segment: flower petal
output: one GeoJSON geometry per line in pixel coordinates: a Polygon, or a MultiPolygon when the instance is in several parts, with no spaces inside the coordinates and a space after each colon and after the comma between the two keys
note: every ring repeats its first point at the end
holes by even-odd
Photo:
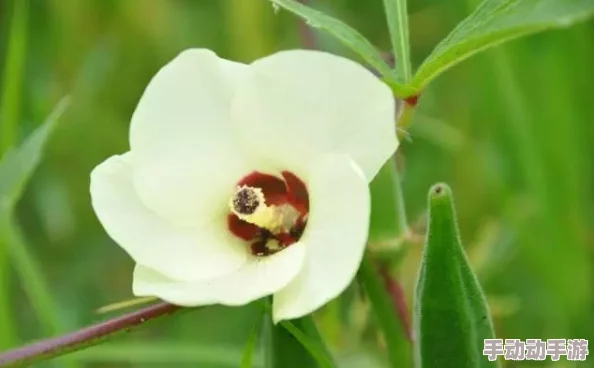
{"type": "Polygon", "coordinates": [[[183,52],[159,71],[150,82],[144,92],[133,115],[130,130],[130,146],[135,155],[135,186],[147,207],[181,225],[187,225],[199,220],[200,210],[207,203],[224,201],[223,197],[233,192],[233,185],[250,170],[238,146],[234,141],[230,121],[231,102],[237,85],[242,81],[248,69],[246,65],[222,59],[211,51],[202,49],[191,49],[183,52]]]}
{"type": "Polygon", "coordinates": [[[137,262],[148,266],[172,278],[182,280],[192,280],[216,277],[237,270],[247,261],[247,247],[241,240],[230,234],[226,227],[226,218],[222,216],[221,221],[194,227],[175,227],[144,206],[134,189],[132,181],[132,153],[127,153],[120,156],[112,156],[94,169],[91,175],[91,194],[93,207],[100,221],[109,235],[137,262]]]}
{"type": "Polygon", "coordinates": [[[296,243],[282,251],[266,257],[253,257],[238,271],[214,279],[190,282],[174,281],[142,265],[137,264],[134,271],[133,292],[136,296],[155,296],[170,303],[183,306],[194,306],[216,304],[220,304],[232,306],[243,305],[268,295],[272,294],[285,286],[292,280],[302,267],[305,254],[305,248],[302,244],[296,243]]]}
{"type": "Polygon", "coordinates": [[[130,141],[131,149],[136,152],[161,152],[163,148],[181,150],[200,155],[209,150],[219,150],[221,145],[232,146],[228,143],[230,134],[229,113],[232,99],[237,85],[242,81],[248,70],[247,65],[222,59],[210,50],[202,49],[190,49],[184,51],[158,71],[147,86],[133,114],[130,129],[130,141]]]}
{"type": "Polygon", "coordinates": [[[273,317],[275,322],[282,320],[297,318],[312,312],[339,295],[352,281],[360,264],[366,244],[370,212],[370,198],[368,184],[360,168],[349,158],[342,156],[327,156],[313,168],[308,183],[310,202],[310,212],[308,222],[300,241],[308,247],[304,267],[291,283],[274,295],[273,306],[273,317]]]}
{"type": "Polygon", "coordinates": [[[246,163],[241,163],[239,159],[233,162],[215,154],[196,158],[192,158],[185,156],[179,156],[173,151],[167,151],[153,158],[141,157],[134,163],[133,178],[134,186],[143,203],[150,209],[177,226],[195,226],[214,221],[214,218],[219,218],[228,212],[228,201],[236,190],[236,183],[245,173],[249,172],[251,166],[246,163]]]}
{"type": "Polygon", "coordinates": [[[280,52],[258,60],[249,66],[250,72],[237,90],[232,107],[232,123],[236,126],[239,138],[246,150],[258,156],[276,160],[276,167],[280,170],[291,169],[301,176],[320,155],[330,153],[341,153],[350,156],[363,171],[370,182],[381,166],[394,152],[398,144],[395,132],[395,103],[390,89],[369,71],[362,66],[345,58],[317,51],[295,50],[280,52]]]}

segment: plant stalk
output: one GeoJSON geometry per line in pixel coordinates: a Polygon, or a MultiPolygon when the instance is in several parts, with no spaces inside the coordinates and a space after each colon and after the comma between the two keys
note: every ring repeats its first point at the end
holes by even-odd
{"type": "Polygon", "coordinates": [[[38,361],[50,359],[75,351],[101,343],[119,334],[133,331],[149,322],[164,316],[173,314],[181,310],[191,310],[188,308],[184,308],[163,302],[132,312],[114,318],[64,335],[39,341],[16,349],[0,353],[0,367],[15,367],[29,365],[38,361]]]}
{"type": "MultiPolygon", "coordinates": [[[[19,117],[19,112],[26,52],[29,5],[28,0],[13,1],[12,14],[6,19],[10,19],[6,42],[7,46],[4,63],[4,69],[0,78],[1,83],[0,100],[0,160],[12,146],[16,145],[19,117]]],[[[11,318],[11,308],[10,277],[8,264],[7,245],[0,241],[0,348],[8,347],[16,342],[18,337],[14,330],[13,322],[11,318]]]]}
{"type": "Polygon", "coordinates": [[[29,8],[29,4],[28,0],[20,0],[12,2],[14,7],[8,37],[8,43],[5,66],[3,71],[2,94],[0,102],[0,107],[2,111],[0,118],[0,158],[18,140],[17,133],[20,103],[27,42],[27,32],[29,8]]]}
{"type": "Polygon", "coordinates": [[[416,110],[418,100],[419,96],[415,96],[403,100],[397,121],[396,128],[397,126],[397,136],[400,141],[404,138],[408,138],[408,130],[412,122],[412,119],[416,110]]]}

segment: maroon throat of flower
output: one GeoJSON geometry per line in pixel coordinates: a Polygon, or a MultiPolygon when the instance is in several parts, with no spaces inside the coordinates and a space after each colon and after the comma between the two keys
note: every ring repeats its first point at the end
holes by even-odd
{"type": "Polygon", "coordinates": [[[236,191],[229,201],[228,227],[231,233],[250,244],[251,253],[256,256],[268,256],[284,249],[299,240],[306,226],[309,210],[309,200],[306,186],[302,180],[289,171],[281,171],[282,178],[272,175],[257,172],[253,172],[241,179],[237,184],[236,191]]]}

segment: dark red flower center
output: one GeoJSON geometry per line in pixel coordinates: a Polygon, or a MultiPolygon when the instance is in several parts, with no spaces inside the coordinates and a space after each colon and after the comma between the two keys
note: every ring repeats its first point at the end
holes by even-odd
{"type": "Polygon", "coordinates": [[[237,184],[237,189],[230,202],[231,213],[228,214],[228,227],[232,234],[248,242],[252,254],[258,256],[265,256],[273,254],[285,248],[298,241],[305,230],[309,209],[309,201],[307,188],[303,181],[291,172],[287,171],[281,171],[282,178],[275,176],[254,171],[243,178],[237,184]]]}

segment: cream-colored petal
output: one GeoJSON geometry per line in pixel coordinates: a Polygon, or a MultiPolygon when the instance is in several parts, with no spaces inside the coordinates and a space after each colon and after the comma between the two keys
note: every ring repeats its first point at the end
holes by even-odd
{"type": "Polygon", "coordinates": [[[237,271],[214,279],[190,282],[174,281],[145,266],[137,264],[134,271],[133,292],[136,296],[154,296],[173,304],[184,306],[195,306],[215,304],[220,304],[232,306],[242,305],[272,294],[287,285],[295,276],[302,266],[306,248],[301,244],[297,243],[284,250],[268,257],[252,257],[242,268],[237,271]]]}
{"type": "Polygon", "coordinates": [[[228,141],[231,134],[229,119],[230,106],[237,86],[241,83],[248,70],[248,65],[219,58],[214,52],[204,49],[189,49],[182,52],[159,70],[146,87],[133,114],[130,129],[130,141],[131,149],[136,152],[160,154],[164,150],[175,149],[191,155],[195,155],[232,148],[228,141]]]}
{"type": "Polygon", "coordinates": [[[395,103],[390,89],[367,69],[349,59],[318,51],[295,50],[280,52],[258,60],[249,66],[250,72],[237,90],[232,107],[232,123],[236,127],[241,143],[250,154],[273,160],[279,169],[289,168],[301,174],[307,172],[310,164],[323,154],[338,153],[349,155],[364,172],[369,182],[383,164],[394,152],[398,144],[395,129],[395,103]]]}
{"type": "Polygon", "coordinates": [[[239,158],[232,165],[230,161],[215,155],[193,159],[188,157],[178,157],[178,152],[168,151],[149,159],[142,157],[135,165],[133,175],[134,186],[139,196],[147,207],[177,226],[197,226],[214,221],[228,212],[227,202],[236,190],[236,185],[239,180],[253,170],[253,166],[241,161],[242,156],[238,154],[239,158]]]}
{"type": "Polygon", "coordinates": [[[91,175],[91,185],[90,189],[93,207],[106,232],[137,262],[148,266],[174,279],[183,280],[193,280],[216,277],[237,270],[247,261],[247,250],[244,244],[228,232],[224,217],[210,223],[204,223],[191,227],[176,226],[153,212],[142,203],[135,190],[132,181],[133,159],[132,152],[119,156],[112,156],[94,169],[91,175]]]}
{"type": "Polygon", "coordinates": [[[132,117],[130,132],[130,146],[136,157],[134,177],[135,186],[146,206],[180,225],[189,225],[197,221],[202,213],[201,208],[222,201],[224,197],[233,191],[233,185],[251,168],[244,160],[244,154],[234,140],[230,122],[231,103],[237,86],[243,80],[248,68],[246,65],[222,59],[211,51],[203,49],[191,49],[183,52],[159,71],[152,79],[145,90],[132,117]]]}
{"type": "Polygon", "coordinates": [[[301,317],[314,311],[339,295],[352,281],[359,267],[367,241],[370,210],[370,198],[368,185],[365,177],[361,170],[352,160],[344,156],[327,156],[314,166],[308,181],[308,187],[310,199],[310,213],[307,225],[300,242],[306,245],[307,252],[303,268],[291,283],[274,295],[273,302],[273,317],[275,322],[301,317]]]}

